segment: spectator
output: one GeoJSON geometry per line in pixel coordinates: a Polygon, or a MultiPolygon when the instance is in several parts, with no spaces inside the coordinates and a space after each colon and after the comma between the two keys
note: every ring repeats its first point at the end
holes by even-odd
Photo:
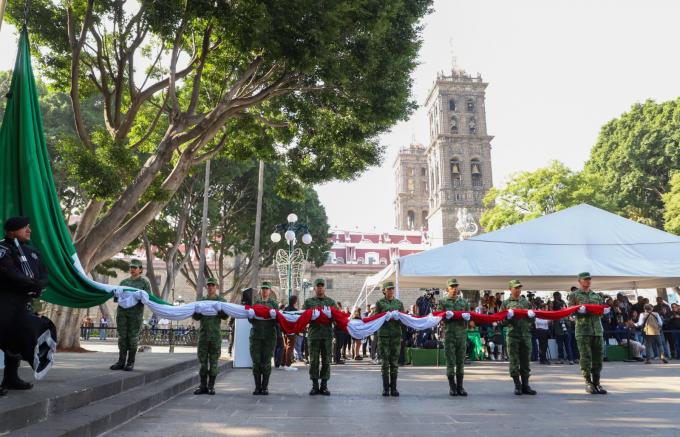
{"type": "MultiPolygon", "coordinates": [[[[552,331],[557,345],[559,364],[564,364],[565,358],[572,366],[574,363],[574,356],[571,344],[570,332],[568,328],[569,321],[567,317],[557,320],[552,323],[552,331]]],[[[556,311],[566,308],[567,306],[566,302],[563,300],[560,292],[555,292],[553,295],[553,301],[551,304],[551,310],[556,311]]]]}
{"type": "MultiPolygon", "coordinates": [[[[536,318],[535,320],[536,334],[538,338],[539,344],[539,354],[540,364],[551,364],[547,356],[548,346],[548,340],[550,336],[550,325],[549,321],[541,318],[536,318]]],[[[547,305],[544,305],[541,309],[547,310],[547,305]]]]}
{"type": "Polygon", "coordinates": [[[672,340],[671,347],[674,351],[674,355],[673,355],[675,359],[680,359],[680,306],[674,303],[671,307],[672,307],[671,315],[667,324],[665,324],[671,332],[672,340]]]}
{"type": "Polygon", "coordinates": [[[643,361],[642,353],[645,353],[645,346],[635,340],[621,339],[619,343],[620,346],[627,347],[630,343],[630,350],[631,356],[634,360],[639,361],[643,361]]]}
{"type": "MultiPolygon", "coordinates": [[[[290,371],[297,371],[297,367],[292,367],[294,357],[294,353],[296,342],[296,334],[287,334],[283,333],[283,370],[290,371]]],[[[297,311],[298,296],[292,294],[289,298],[289,304],[282,310],[287,311],[297,311]]]]}
{"type": "Polygon", "coordinates": [[[665,363],[669,363],[665,357],[662,342],[661,329],[663,325],[663,321],[659,314],[653,311],[653,306],[650,304],[645,304],[644,308],[645,312],[639,315],[639,319],[635,326],[642,329],[645,335],[646,357],[645,364],[650,364],[651,360],[652,344],[656,344],[659,350],[662,362],[665,363]]]}
{"type": "MultiPolygon", "coordinates": [[[[346,333],[336,324],[334,324],[334,338],[335,342],[334,347],[334,363],[337,365],[341,364],[345,364],[345,360],[341,359],[345,342],[345,337],[346,333]]],[[[342,309],[342,304],[338,301],[336,304],[338,308],[342,309]]]]}
{"type": "MultiPolygon", "coordinates": [[[[361,346],[362,340],[358,339],[352,338],[352,350],[351,352],[354,360],[363,360],[361,353],[361,346]]],[[[356,319],[361,320],[361,308],[356,308],[350,319],[356,319]]]]}
{"type": "Polygon", "coordinates": [[[107,338],[107,329],[109,325],[109,323],[108,318],[104,315],[103,314],[100,320],[99,333],[100,340],[105,341],[107,338]]]}
{"type": "Polygon", "coordinates": [[[663,298],[659,296],[656,299],[657,304],[655,305],[653,310],[658,313],[661,314],[663,309],[665,308],[670,315],[671,311],[671,307],[665,302],[663,298]]]}

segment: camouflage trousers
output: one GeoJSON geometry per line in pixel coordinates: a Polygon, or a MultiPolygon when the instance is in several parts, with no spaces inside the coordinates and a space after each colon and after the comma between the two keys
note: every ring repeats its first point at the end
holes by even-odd
{"type": "Polygon", "coordinates": [[[276,344],[276,338],[273,334],[271,337],[263,338],[250,338],[250,352],[253,365],[253,374],[256,376],[262,375],[269,376],[271,373],[272,364],[271,363],[276,344]]]}
{"type": "Polygon", "coordinates": [[[200,367],[199,370],[199,375],[202,377],[209,376],[215,376],[218,374],[219,358],[221,354],[221,344],[222,342],[221,335],[214,335],[210,336],[203,336],[199,338],[197,353],[200,367]]]}
{"type": "Polygon", "coordinates": [[[330,362],[332,354],[332,338],[325,338],[323,339],[309,339],[309,353],[310,369],[309,371],[310,379],[317,380],[320,378],[325,380],[329,380],[331,375],[330,362]]]}
{"type": "Polygon", "coordinates": [[[401,336],[380,336],[378,342],[378,348],[380,357],[382,361],[381,371],[383,375],[396,374],[398,373],[398,362],[401,344],[401,336]]]}
{"type": "Polygon", "coordinates": [[[576,341],[580,356],[579,362],[582,374],[585,379],[590,379],[592,373],[598,374],[602,371],[603,353],[603,340],[602,336],[577,336],[576,341]]]}
{"type": "Polygon", "coordinates": [[[144,307],[142,303],[127,309],[120,307],[117,309],[116,318],[116,324],[118,335],[118,346],[120,352],[136,351],[138,345],[140,329],[142,324],[144,307]]]}
{"type": "Polygon", "coordinates": [[[509,368],[510,374],[513,378],[521,376],[528,377],[530,374],[530,363],[532,347],[531,341],[531,337],[517,337],[507,336],[506,340],[506,344],[509,361],[509,368]]]}
{"type": "Polygon", "coordinates": [[[447,378],[456,375],[464,376],[464,366],[467,342],[467,333],[463,332],[462,334],[447,333],[445,338],[444,345],[445,355],[447,364],[446,371],[447,378]]]}

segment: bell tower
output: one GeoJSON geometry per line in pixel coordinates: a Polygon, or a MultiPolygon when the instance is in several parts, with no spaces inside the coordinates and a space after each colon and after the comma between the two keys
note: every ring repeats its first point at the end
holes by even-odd
{"type": "Polygon", "coordinates": [[[483,198],[492,186],[491,149],[490,141],[494,138],[487,134],[485,107],[485,90],[489,83],[484,83],[479,73],[475,78],[462,70],[453,68],[450,77],[439,73],[425,101],[429,122],[430,140],[426,150],[426,157],[428,165],[429,211],[428,221],[431,241],[434,246],[446,244],[470,237],[482,230],[479,221],[483,208],[483,198]]]}

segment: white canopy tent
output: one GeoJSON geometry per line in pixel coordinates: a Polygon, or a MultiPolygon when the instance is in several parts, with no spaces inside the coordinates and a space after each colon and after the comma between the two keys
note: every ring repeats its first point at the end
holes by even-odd
{"type": "Polygon", "coordinates": [[[671,287],[680,286],[680,237],[662,231],[585,204],[581,204],[549,215],[465,240],[404,257],[365,281],[363,293],[366,299],[370,291],[384,281],[392,280],[398,283],[398,287],[444,287],[448,278],[456,277],[464,289],[506,290],[509,279],[519,279],[527,290],[567,290],[576,283],[576,274],[586,270],[594,276],[593,289],[606,290],[671,287]]]}

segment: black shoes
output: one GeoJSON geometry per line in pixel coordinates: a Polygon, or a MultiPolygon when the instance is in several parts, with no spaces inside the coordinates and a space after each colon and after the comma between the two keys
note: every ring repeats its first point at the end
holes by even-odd
{"type": "Polygon", "coordinates": [[[521,395],[522,393],[522,385],[519,376],[513,376],[514,388],[514,394],[517,395],[521,395]]]}
{"type": "Polygon", "coordinates": [[[127,356],[127,363],[124,368],[125,371],[133,371],[134,369],[135,360],[136,354],[136,350],[129,350],[127,356]]]}
{"type": "Polygon", "coordinates": [[[112,370],[124,370],[125,366],[126,359],[127,353],[124,351],[119,351],[119,358],[117,362],[110,366],[111,371],[112,370]]]}
{"type": "Polygon", "coordinates": [[[390,376],[390,396],[397,397],[399,396],[399,392],[397,390],[397,378],[398,374],[396,373],[391,373],[390,376]]]}
{"type": "Polygon", "coordinates": [[[468,395],[466,391],[464,390],[463,385],[463,375],[456,375],[457,394],[460,396],[466,396],[468,395]]]}
{"type": "Polygon", "coordinates": [[[322,379],[320,388],[319,389],[319,394],[326,396],[330,396],[331,393],[330,392],[327,387],[327,380],[323,379],[322,379]]]}
{"type": "Polygon", "coordinates": [[[310,396],[312,396],[320,394],[319,385],[319,383],[317,379],[312,379],[312,388],[309,393],[310,396]]]}
{"type": "Polygon", "coordinates": [[[448,376],[449,388],[449,395],[452,396],[457,396],[458,394],[454,375],[450,375],[448,376]]]}
{"type": "Polygon", "coordinates": [[[199,395],[206,394],[208,393],[207,382],[207,376],[200,376],[200,384],[198,388],[194,391],[194,395],[199,395]]]}
{"type": "Polygon", "coordinates": [[[530,387],[529,384],[529,377],[528,375],[526,376],[522,376],[521,381],[521,390],[522,394],[535,395],[538,393],[530,387]]]}
{"type": "Polygon", "coordinates": [[[383,373],[382,377],[383,385],[383,389],[382,396],[386,397],[390,395],[390,388],[389,375],[383,373]]]}

